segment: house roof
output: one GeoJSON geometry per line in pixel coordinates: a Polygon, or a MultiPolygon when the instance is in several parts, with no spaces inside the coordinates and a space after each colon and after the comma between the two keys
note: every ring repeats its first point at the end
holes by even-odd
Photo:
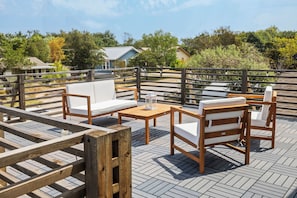
{"type": "Polygon", "coordinates": [[[112,60],[116,60],[118,59],[130,51],[133,50],[137,52],[140,52],[137,49],[132,46],[124,46],[120,47],[103,47],[102,50],[103,48],[105,55],[106,53],[106,59],[112,60]]]}
{"type": "Polygon", "coordinates": [[[49,65],[48,63],[45,63],[36,57],[28,57],[29,60],[33,65],[21,68],[19,69],[24,70],[28,70],[43,69],[54,69],[54,67],[49,65]]]}
{"type": "Polygon", "coordinates": [[[35,65],[38,66],[49,66],[49,64],[45,63],[36,57],[28,57],[29,61],[35,65]]]}

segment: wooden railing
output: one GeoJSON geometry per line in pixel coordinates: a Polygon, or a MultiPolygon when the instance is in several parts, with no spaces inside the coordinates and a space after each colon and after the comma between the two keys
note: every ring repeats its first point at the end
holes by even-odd
{"type": "MultiPolygon", "coordinates": [[[[91,81],[107,78],[115,78],[117,86],[137,87],[139,94],[139,99],[143,101],[147,93],[152,91],[156,93],[160,102],[173,103],[192,106],[197,105],[205,96],[202,91],[207,87],[214,86],[213,83],[220,83],[220,85],[215,85],[224,87],[232,93],[263,93],[265,88],[268,84],[272,84],[274,88],[278,93],[277,104],[277,114],[280,116],[296,117],[297,111],[296,93],[297,89],[297,70],[253,70],[231,69],[208,69],[186,68],[180,69],[163,67],[162,70],[159,68],[131,68],[107,70],[86,70],[51,73],[41,73],[12,75],[0,76],[0,91],[2,91],[0,98],[4,105],[11,106],[47,114],[61,112],[61,95],[66,83],[71,83],[91,81]]],[[[120,97],[133,98],[133,95],[129,92],[118,93],[120,97]]]]}
{"type": "Polygon", "coordinates": [[[17,197],[26,194],[32,197],[123,197],[131,197],[131,128],[118,125],[111,128],[104,128],[80,123],[76,123],[32,112],[27,112],[23,110],[0,105],[0,115],[4,112],[9,115],[21,118],[27,122],[9,123],[0,121],[0,166],[0,197],[3,198],[17,197]]]}

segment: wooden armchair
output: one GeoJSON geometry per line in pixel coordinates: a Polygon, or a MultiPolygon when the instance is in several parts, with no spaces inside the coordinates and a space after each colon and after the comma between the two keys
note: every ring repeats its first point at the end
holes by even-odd
{"type": "Polygon", "coordinates": [[[194,113],[180,108],[171,107],[171,120],[170,143],[170,152],[172,156],[175,149],[181,152],[199,164],[200,173],[204,173],[205,159],[205,154],[207,146],[213,146],[221,144],[225,145],[245,155],[245,164],[249,164],[250,152],[250,113],[248,113],[248,105],[244,97],[239,97],[235,98],[229,98],[200,101],[198,112],[194,113]],[[174,112],[177,112],[191,116],[197,119],[197,121],[189,123],[183,123],[175,124],[174,112]],[[199,154],[197,156],[187,151],[178,144],[174,143],[176,138],[199,150],[199,154]],[[242,137],[246,140],[245,149],[232,144],[230,143],[240,141],[242,137]]]}
{"type": "Polygon", "coordinates": [[[270,140],[271,142],[271,147],[274,148],[275,146],[275,141],[276,119],[276,108],[277,96],[277,92],[273,90],[271,86],[267,86],[265,90],[264,95],[246,94],[230,94],[227,96],[232,97],[236,97],[241,96],[246,98],[247,99],[247,103],[251,105],[252,106],[261,106],[260,110],[256,110],[256,109],[251,111],[251,129],[258,130],[266,131],[265,135],[257,133],[251,132],[251,138],[254,139],[270,140]]]}

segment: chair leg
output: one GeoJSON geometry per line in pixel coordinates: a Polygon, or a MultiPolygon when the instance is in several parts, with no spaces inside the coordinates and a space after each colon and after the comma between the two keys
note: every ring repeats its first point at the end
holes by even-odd
{"type": "Polygon", "coordinates": [[[271,146],[273,150],[275,146],[275,130],[272,131],[272,135],[271,146]]]}
{"type": "Polygon", "coordinates": [[[205,169],[205,157],[206,149],[205,147],[201,147],[200,145],[199,152],[199,171],[202,175],[204,173],[205,169]]]}
{"type": "Polygon", "coordinates": [[[174,155],[174,136],[172,131],[170,134],[170,154],[173,155],[174,155]]]}

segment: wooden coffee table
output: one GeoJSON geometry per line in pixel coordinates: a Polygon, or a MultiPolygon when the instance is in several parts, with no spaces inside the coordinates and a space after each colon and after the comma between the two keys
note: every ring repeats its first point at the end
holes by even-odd
{"type": "MultiPolygon", "coordinates": [[[[156,126],[156,118],[166,115],[170,113],[170,109],[172,106],[176,107],[180,107],[180,106],[164,104],[161,104],[157,103],[155,109],[149,110],[145,109],[145,106],[140,106],[119,111],[118,114],[118,123],[121,124],[122,122],[122,117],[128,117],[137,119],[141,119],[145,121],[145,143],[148,144],[150,139],[149,125],[149,121],[150,119],[154,119],[154,126],[156,126]]],[[[179,113],[179,119],[181,119],[181,115],[179,113]]],[[[171,120],[168,120],[168,124],[170,121],[171,120]]]]}

